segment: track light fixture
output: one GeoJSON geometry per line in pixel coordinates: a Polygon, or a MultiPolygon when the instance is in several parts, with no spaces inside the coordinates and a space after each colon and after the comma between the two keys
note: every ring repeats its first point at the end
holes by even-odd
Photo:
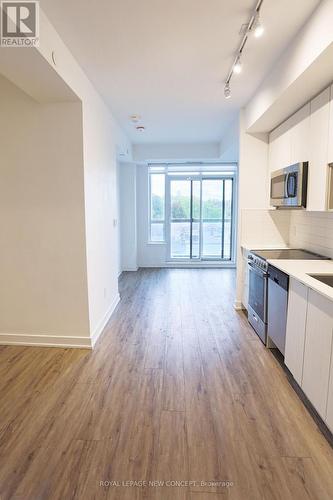
{"type": "Polygon", "coordinates": [[[264,27],[261,22],[259,12],[256,15],[254,23],[252,30],[254,34],[255,37],[258,38],[262,36],[264,32],[264,27]]]}
{"type": "Polygon", "coordinates": [[[237,58],[233,68],[233,72],[237,74],[240,74],[242,70],[242,65],[241,60],[239,55],[238,58],[237,58]]]}
{"type": "Polygon", "coordinates": [[[224,92],[225,99],[229,99],[231,96],[230,82],[234,73],[237,74],[241,73],[242,67],[241,56],[249,36],[252,32],[256,38],[261,37],[264,31],[264,28],[261,22],[260,17],[260,10],[264,1],[265,0],[258,0],[256,6],[249,22],[244,25],[245,29],[242,29],[243,38],[237,52],[237,54],[232,66],[225,81],[224,92]]]}
{"type": "Polygon", "coordinates": [[[224,96],[227,100],[228,99],[231,97],[231,91],[229,82],[227,82],[225,83],[224,92],[224,96]]]}

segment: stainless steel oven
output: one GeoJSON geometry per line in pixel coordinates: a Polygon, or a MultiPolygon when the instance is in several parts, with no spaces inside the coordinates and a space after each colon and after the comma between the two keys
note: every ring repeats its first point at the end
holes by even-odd
{"type": "Polygon", "coordinates": [[[249,277],[249,290],[248,313],[248,319],[262,341],[266,344],[267,326],[267,294],[268,286],[267,288],[268,280],[267,263],[263,260],[250,254],[248,259],[249,277]]]}
{"type": "Polygon", "coordinates": [[[306,208],[307,194],[308,166],[308,162],[302,162],[287,167],[280,170],[274,171],[271,174],[271,194],[270,192],[271,205],[279,208],[283,207],[288,208],[306,208]]]}
{"type": "Polygon", "coordinates": [[[275,329],[279,328],[278,332],[283,332],[283,322],[285,319],[285,313],[281,314],[284,309],[280,304],[286,304],[286,295],[285,290],[287,290],[286,279],[280,277],[285,273],[273,272],[269,282],[269,259],[276,259],[317,260],[326,259],[328,258],[308,251],[300,249],[288,249],[283,249],[251,250],[248,256],[249,284],[248,319],[256,332],[263,342],[267,345],[267,338],[271,336],[283,353],[283,343],[276,340],[275,329]],[[272,297],[275,284],[280,285],[280,280],[282,283],[283,292],[272,297]],[[270,323],[270,332],[267,323],[270,323]],[[270,308],[268,303],[271,298],[270,308]],[[278,307],[281,312],[276,312],[278,307]]]}

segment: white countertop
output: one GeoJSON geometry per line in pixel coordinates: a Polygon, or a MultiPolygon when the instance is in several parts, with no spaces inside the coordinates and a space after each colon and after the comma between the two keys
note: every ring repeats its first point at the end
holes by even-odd
{"type": "Polygon", "coordinates": [[[267,262],[285,273],[301,282],[308,287],[333,301],[333,288],[309,276],[309,274],[333,274],[333,260],[295,260],[273,259],[269,259],[267,262]]]}
{"type": "Polygon", "coordinates": [[[252,250],[267,250],[286,249],[290,249],[290,247],[282,244],[280,245],[274,244],[276,245],[269,245],[265,244],[261,245],[256,244],[242,243],[241,246],[242,249],[248,252],[252,250]]]}

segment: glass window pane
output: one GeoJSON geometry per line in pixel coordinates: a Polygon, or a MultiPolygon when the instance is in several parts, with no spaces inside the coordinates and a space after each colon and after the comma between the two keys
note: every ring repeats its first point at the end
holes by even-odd
{"type": "Polygon", "coordinates": [[[226,179],[225,182],[225,219],[230,220],[232,215],[232,184],[233,184],[231,179],[226,179]]]}
{"type": "Polygon", "coordinates": [[[230,221],[226,221],[224,225],[224,253],[223,258],[226,259],[231,259],[231,221],[229,220],[230,221]]]}
{"type": "Polygon", "coordinates": [[[192,258],[199,258],[199,253],[200,235],[200,223],[198,222],[193,222],[192,227],[192,258]]]}
{"type": "Polygon", "coordinates": [[[212,179],[210,180],[203,180],[202,185],[202,201],[203,219],[222,219],[222,198],[223,196],[222,191],[222,187],[223,181],[216,179],[212,179]]]}
{"type": "Polygon", "coordinates": [[[192,203],[192,218],[196,220],[200,220],[200,181],[193,181],[192,184],[192,194],[193,198],[192,203]]]}
{"type": "Polygon", "coordinates": [[[214,257],[221,258],[222,240],[222,225],[221,221],[217,222],[203,222],[203,247],[202,252],[204,257],[214,257]]]}
{"type": "Polygon", "coordinates": [[[172,180],[170,188],[171,190],[171,219],[189,219],[190,217],[191,185],[190,181],[186,180],[172,180]]]}
{"type": "Polygon", "coordinates": [[[225,212],[224,235],[224,248],[223,259],[231,259],[231,247],[232,235],[231,231],[232,223],[232,207],[233,185],[233,181],[230,179],[225,179],[225,212]]]}
{"type": "Polygon", "coordinates": [[[153,242],[163,242],[164,240],[164,223],[151,223],[151,229],[150,240],[153,242]]]}
{"type": "Polygon", "coordinates": [[[171,258],[190,258],[190,222],[171,222],[171,258]]]}
{"type": "Polygon", "coordinates": [[[153,221],[164,220],[165,214],[165,174],[150,174],[151,198],[151,220],[153,221]]]}

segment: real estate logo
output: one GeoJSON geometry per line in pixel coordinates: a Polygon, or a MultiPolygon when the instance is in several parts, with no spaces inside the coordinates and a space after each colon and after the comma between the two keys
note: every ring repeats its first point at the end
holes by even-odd
{"type": "Polygon", "coordinates": [[[3,47],[34,47],[39,46],[39,2],[28,0],[22,2],[10,0],[5,0],[0,2],[1,8],[1,22],[0,45],[3,47]]]}

